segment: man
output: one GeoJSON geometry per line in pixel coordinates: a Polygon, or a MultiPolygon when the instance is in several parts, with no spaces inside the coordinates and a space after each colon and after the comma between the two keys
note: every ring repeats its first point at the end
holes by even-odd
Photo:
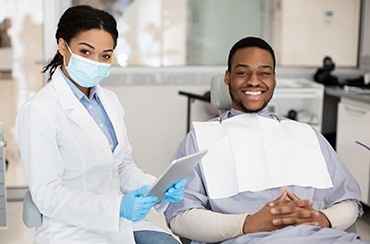
{"type": "Polygon", "coordinates": [[[215,242],[236,243],[285,243],[289,241],[296,243],[330,242],[363,243],[356,234],[343,231],[353,224],[358,216],[362,216],[361,195],[358,184],[342,163],[333,149],[320,133],[308,125],[269,114],[267,106],[272,97],[276,83],[275,68],[276,63],[273,49],[262,38],[248,37],[237,42],[230,51],[224,81],[228,85],[233,107],[221,115],[221,125],[217,120],[194,124],[194,128],[182,142],[175,153],[174,158],[184,156],[204,148],[210,150],[206,156],[187,177],[187,184],[183,201],[179,203],[171,203],[165,214],[169,226],[175,234],[194,241],[191,243],[211,243],[215,242]]]}

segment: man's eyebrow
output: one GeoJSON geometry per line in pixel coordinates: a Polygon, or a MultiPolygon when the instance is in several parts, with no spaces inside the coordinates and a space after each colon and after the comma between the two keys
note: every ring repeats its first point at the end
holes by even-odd
{"type": "MultiPolygon", "coordinates": [[[[84,45],[89,47],[95,50],[95,47],[91,45],[90,44],[85,42],[82,42],[77,45],[84,45]]],[[[103,50],[103,52],[113,52],[113,49],[105,49],[107,50],[103,50]]]]}
{"type": "Polygon", "coordinates": [[[272,66],[268,65],[263,65],[258,67],[261,69],[266,68],[273,69],[272,66]]]}
{"type": "Polygon", "coordinates": [[[250,66],[245,64],[237,64],[234,68],[242,67],[243,68],[250,68],[250,66]]]}
{"type": "MultiPolygon", "coordinates": [[[[251,68],[251,66],[244,64],[237,64],[234,68],[242,67],[243,68],[251,68]]],[[[264,69],[266,68],[273,69],[272,66],[268,65],[262,65],[257,68],[259,69],[264,69]]]]}

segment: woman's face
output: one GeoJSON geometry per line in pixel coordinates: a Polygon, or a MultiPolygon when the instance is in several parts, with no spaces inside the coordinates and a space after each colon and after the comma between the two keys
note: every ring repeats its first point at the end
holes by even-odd
{"type": "MultiPolygon", "coordinates": [[[[114,46],[114,42],[113,38],[110,33],[106,32],[105,30],[95,29],[84,31],[79,34],[70,40],[68,44],[66,42],[62,37],[58,41],[58,49],[60,53],[64,58],[62,69],[63,73],[71,80],[72,80],[67,71],[64,65],[68,65],[72,53],[77,55],[97,62],[106,63],[111,63],[112,59],[114,46]],[[67,44],[71,51],[68,50],[67,44]]],[[[81,88],[75,83],[77,87],[81,88]]]]}
{"type": "MultiPolygon", "coordinates": [[[[94,61],[105,63],[112,63],[112,58],[114,45],[114,41],[111,35],[107,32],[103,30],[96,29],[92,29],[87,31],[82,32],[78,35],[70,40],[69,46],[72,52],[72,53],[94,61]]],[[[65,57],[65,61],[68,65],[71,55],[71,52],[69,51],[65,41],[60,37],[58,44],[59,51],[61,55],[65,57]]]]}

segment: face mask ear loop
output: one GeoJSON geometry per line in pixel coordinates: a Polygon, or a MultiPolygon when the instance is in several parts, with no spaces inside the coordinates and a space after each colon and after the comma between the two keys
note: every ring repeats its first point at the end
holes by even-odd
{"type": "MultiPolygon", "coordinates": [[[[70,53],[73,55],[73,54],[67,42],[65,41],[66,46],[70,53]]],[[[67,65],[65,60],[65,56],[64,54],[63,59],[64,64],[67,68],[67,65]]]]}

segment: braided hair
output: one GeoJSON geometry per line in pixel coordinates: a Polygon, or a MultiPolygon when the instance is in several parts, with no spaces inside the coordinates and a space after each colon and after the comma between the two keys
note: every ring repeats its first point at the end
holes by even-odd
{"type": "MultiPolygon", "coordinates": [[[[96,29],[103,30],[111,34],[114,42],[114,48],[116,47],[117,43],[118,34],[116,21],[112,15],[105,11],[97,9],[87,5],[80,5],[78,6],[70,7],[64,12],[59,21],[55,35],[57,42],[60,38],[64,39],[67,43],[82,32],[87,31],[92,29],[96,29]]],[[[51,61],[47,65],[43,67],[42,73],[46,73],[49,69],[49,76],[48,81],[50,81],[53,74],[58,66],[62,65],[63,61],[63,56],[57,50],[57,52],[51,61]]]]}

